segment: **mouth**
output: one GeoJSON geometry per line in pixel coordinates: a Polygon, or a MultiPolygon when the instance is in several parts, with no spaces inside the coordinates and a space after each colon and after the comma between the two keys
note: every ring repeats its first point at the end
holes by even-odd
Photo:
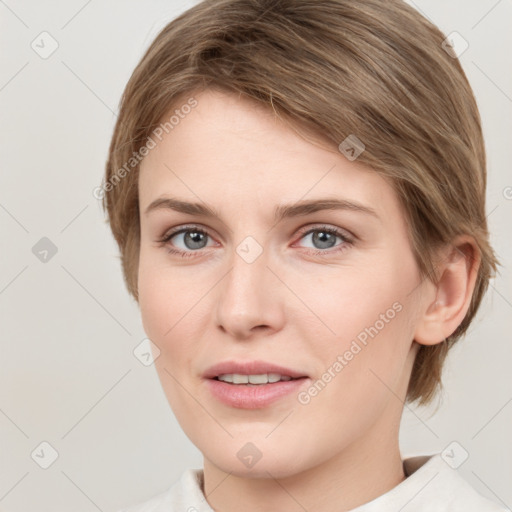
{"type": "Polygon", "coordinates": [[[211,395],[220,402],[231,407],[245,409],[261,409],[292,395],[295,390],[296,394],[305,384],[311,380],[309,376],[302,372],[274,364],[260,361],[254,361],[238,362],[228,361],[215,365],[207,370],[203,375],[211,395]]]}
{"type": "Polygon", "coordinates": [[[305,372],[269,362],[256,360],[250,361],[224,361],[216,364],[207,369],[203,374],[204,378],[223,380],[223,381],[236,384],[265,384],[269,382],[276,382],[279,380],[289,380],[309,377],[305,372]]]}
{"type": "Polygon", "coordinates": [[[280,382],[286,382],[291,380],[295,380],[307,378],[308,377],[292,377],[288,375],[282,375],[278,373],[264,373],[262,374],[255,374],[251,375],[241,374],[222,374],[213,378],[215,380],[221,381],[230,384],[235,385],[258,386],[280,382]]]}

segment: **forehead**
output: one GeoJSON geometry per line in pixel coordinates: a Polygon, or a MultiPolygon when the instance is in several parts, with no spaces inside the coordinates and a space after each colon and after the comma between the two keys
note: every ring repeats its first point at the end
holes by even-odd
{"type": "Polygon", "coordinates": [[[142,161],[139,182],[141,211],[161,195],[168,194],[196,202],[204,201],[214,205],[231,206],[233,212],[249,209],[268,209],[278,204],[329,196],[365,203],[386,213],[398,213],[398,200],[390,184],[376,172],[354,161],[349,161],[334,144],[328,145],[326,140],[298,126],[294,127],[278,118],[273,111],[236,94],[209,90],[192,95],[197,104],[193,109],[178,110],[192,96],[186,96],[172,108],[180,122],[162,134],[156,145],[142,161]]]}

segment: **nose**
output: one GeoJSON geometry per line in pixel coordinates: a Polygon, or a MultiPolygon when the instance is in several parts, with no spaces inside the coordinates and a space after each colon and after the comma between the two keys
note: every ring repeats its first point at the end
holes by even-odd
{"type": "Polygon", "coordinates": [[[281,329],[284,322],[284,305],[282,301],[284,285],[269,267],[268,263],[267,251],[264,251],[253,261],[234,251],[231,268],[219,283],[217,294],[216,319],[218,328],[238,340],[243,340],[254,337],[258,333],[271,334],[281,329]]]}

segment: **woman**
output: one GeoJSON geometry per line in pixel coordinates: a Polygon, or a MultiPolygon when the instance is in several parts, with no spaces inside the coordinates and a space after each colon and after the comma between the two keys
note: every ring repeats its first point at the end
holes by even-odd
{"type": "Polygon", "coordinates": [[[119,245],[127,288],[139,304],[162,386],[182,429],[204,455],[204,469],[184,471],[182,479],[164,493],[130,510],[306,510],[311,511],[504,510],[476,493],[454,470],[453,460],[464,458],[464,448],[456,444],[445,453],[402,460],[397,439],[404,402],[430,403],[440,385],[442,365],[449,348],[467,331],[498,262],[488,240],[485,212],[485,153],[477,106],[454,49],[439,30],[402,1],[220,0],[201,2],[167,25],[152,43],[127,84],[111,144],[102,192],[114,237],[119,245]]]}

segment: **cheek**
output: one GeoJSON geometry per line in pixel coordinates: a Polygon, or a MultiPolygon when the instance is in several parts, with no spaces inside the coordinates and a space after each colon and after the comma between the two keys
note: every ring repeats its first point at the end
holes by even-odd
{"type": "MultiPolygon", "coordinates": [[[[418,278],[415,262],[405,253],[394,257],[382,258],[378,262],[357,269],[348,269],[323,282],[321,288],[313,288],[311,283],[302,289],[309,307],[320,318],[321,336],[316,330],[315,341],[309,348],[322,363],[324,368],[319,368],[320,372],[329,372],[337,377],[330,380],[338,382],[332,388],[342,392],[368,389],[374,392],[376,387],[383,387],[373,372],[392,385],[396,384],[402,373],[411,344],[414,328],[415,304],[411,293],[418,278]]],[[[326,381],[330,379],[329,374],[323,373],[326,381]]]]}
{"type": "Polygon", "coordinates": [[[349,300],[340,292],[338,296],[339,304],[327,310],[332,321],[331,326],[337,336],[325,335],[316,338],[309,348],[313,358],[322,363],[317,365],[318,372],[310,387],[297,398],[306,424],[309,418],[328,418],[328,421],[318,422],[315,427],[319,438],[332,439],[330,449],[356,437],[376,421],[383,411],[389,407],[393,408],[401,403],[395,396],[400,396],[404,380],[408,372],[405,366],[411,343],[411,332],[408,305],[395,300],[396,294],[382,291],[377,293],[349,300]]]}
{"type": "Polygon", "coordinates": [[[311,314],[316,317],[322,330],[320,339],[328,340],[331,333],[331,346],[339,341],[338,348],[343,348],[343,344],[359,336],[362,342],[372,333],[390,331],[401,323],[396,320],[407,315],[403,313],[409,300],[408,294],[414,286],[414,268],[407,268],[392,264],[386,268],[382,263],[379,269],[373,271],[370,265],[362,268],[349,268],[333,269],[332,275],[318,279],[312,278],[302,282],[298,281],[294,287],[297,294],[306,303],[311,314]]]}
{"type": "Polygon", "coordinates": [[[139,305],[144,329],[148,337],[157,345],[161,352],[161,357],[156,360],[157,366],[164,366],[170,370],[179,367],[188,368],[196,349],[192,340],[201,339],[200,333],[204,328],[204,323],[208,317],[207,311],[210,306],[209,301],[208,291],[211,286],[208,279],[196,276],[192,280],[190,275],[191,269],[172,269],[166,262],[154,257],[146,257],[142,249],[140,258],[138,283],[139,291],[139,305]]]}
{"type": "Polygon", "coordinates": [[[156,344],[172,326],[169,312],[173,311],[173,297],[169,290],[163,285],[162,280],[157,277],[163,275],[157,271],[157,267],[149,264],[142,254],[139,265],[138,284],[139,303],[143,325],[146,333],[156,344]]]}
{"type": "Polygon", "coordinates": [[[158,348],[160,352],[154,363],[155,368],[170,406],[180,420],[201,413],[195,410],[187,412],[191,404],[187,402],[188,398],[178,383],[184,381],[184,375],[193,365],[195,349],[194,345],[190,341],[196,336],[190,329],[196,327],[194,321],[194,311],[199,308],[200,303],[193,307],[197,302],[192,295],[196,295],[190,288],[186,288],[185,280],[153,260],[151,262],[141,254],[139,269],[139,303],[142,321],[145,333],[158,348]]]}
{"type": "Polygon", "coordinates": [[[191,308],[187,304],[186,290],[180,280],[175,278],[166,266],[158,261],[142,248],[139,263],[138,288],[139,292],[139,304],[144,331],[151,340],[157,345],[161,352],[160,356],[156,361],[157,368],[167,364],[170,359],[168,355],[170,349],[173,345],[173,357],[178,360],[180,356],[179,346],[186,348],[186,344],[179,344],[172,341],[179,339],[179,333],[183,326],[187,311],[191,308]]]}
{"type": "Polygon", "coordinates": [[[149,337],[154,337],[154,341],[170,338],[175,330],[175,326],[179,326],[179,319],[185,316],[186,312],[191,307],[187,305],[191,290],[190,285],[186,288],[183,273],[171,269],[166,259],[165,249],[156,250],[143,244],[141,248],[139,261],[138,280],[139,303],[144,329],[149,337]]]}

